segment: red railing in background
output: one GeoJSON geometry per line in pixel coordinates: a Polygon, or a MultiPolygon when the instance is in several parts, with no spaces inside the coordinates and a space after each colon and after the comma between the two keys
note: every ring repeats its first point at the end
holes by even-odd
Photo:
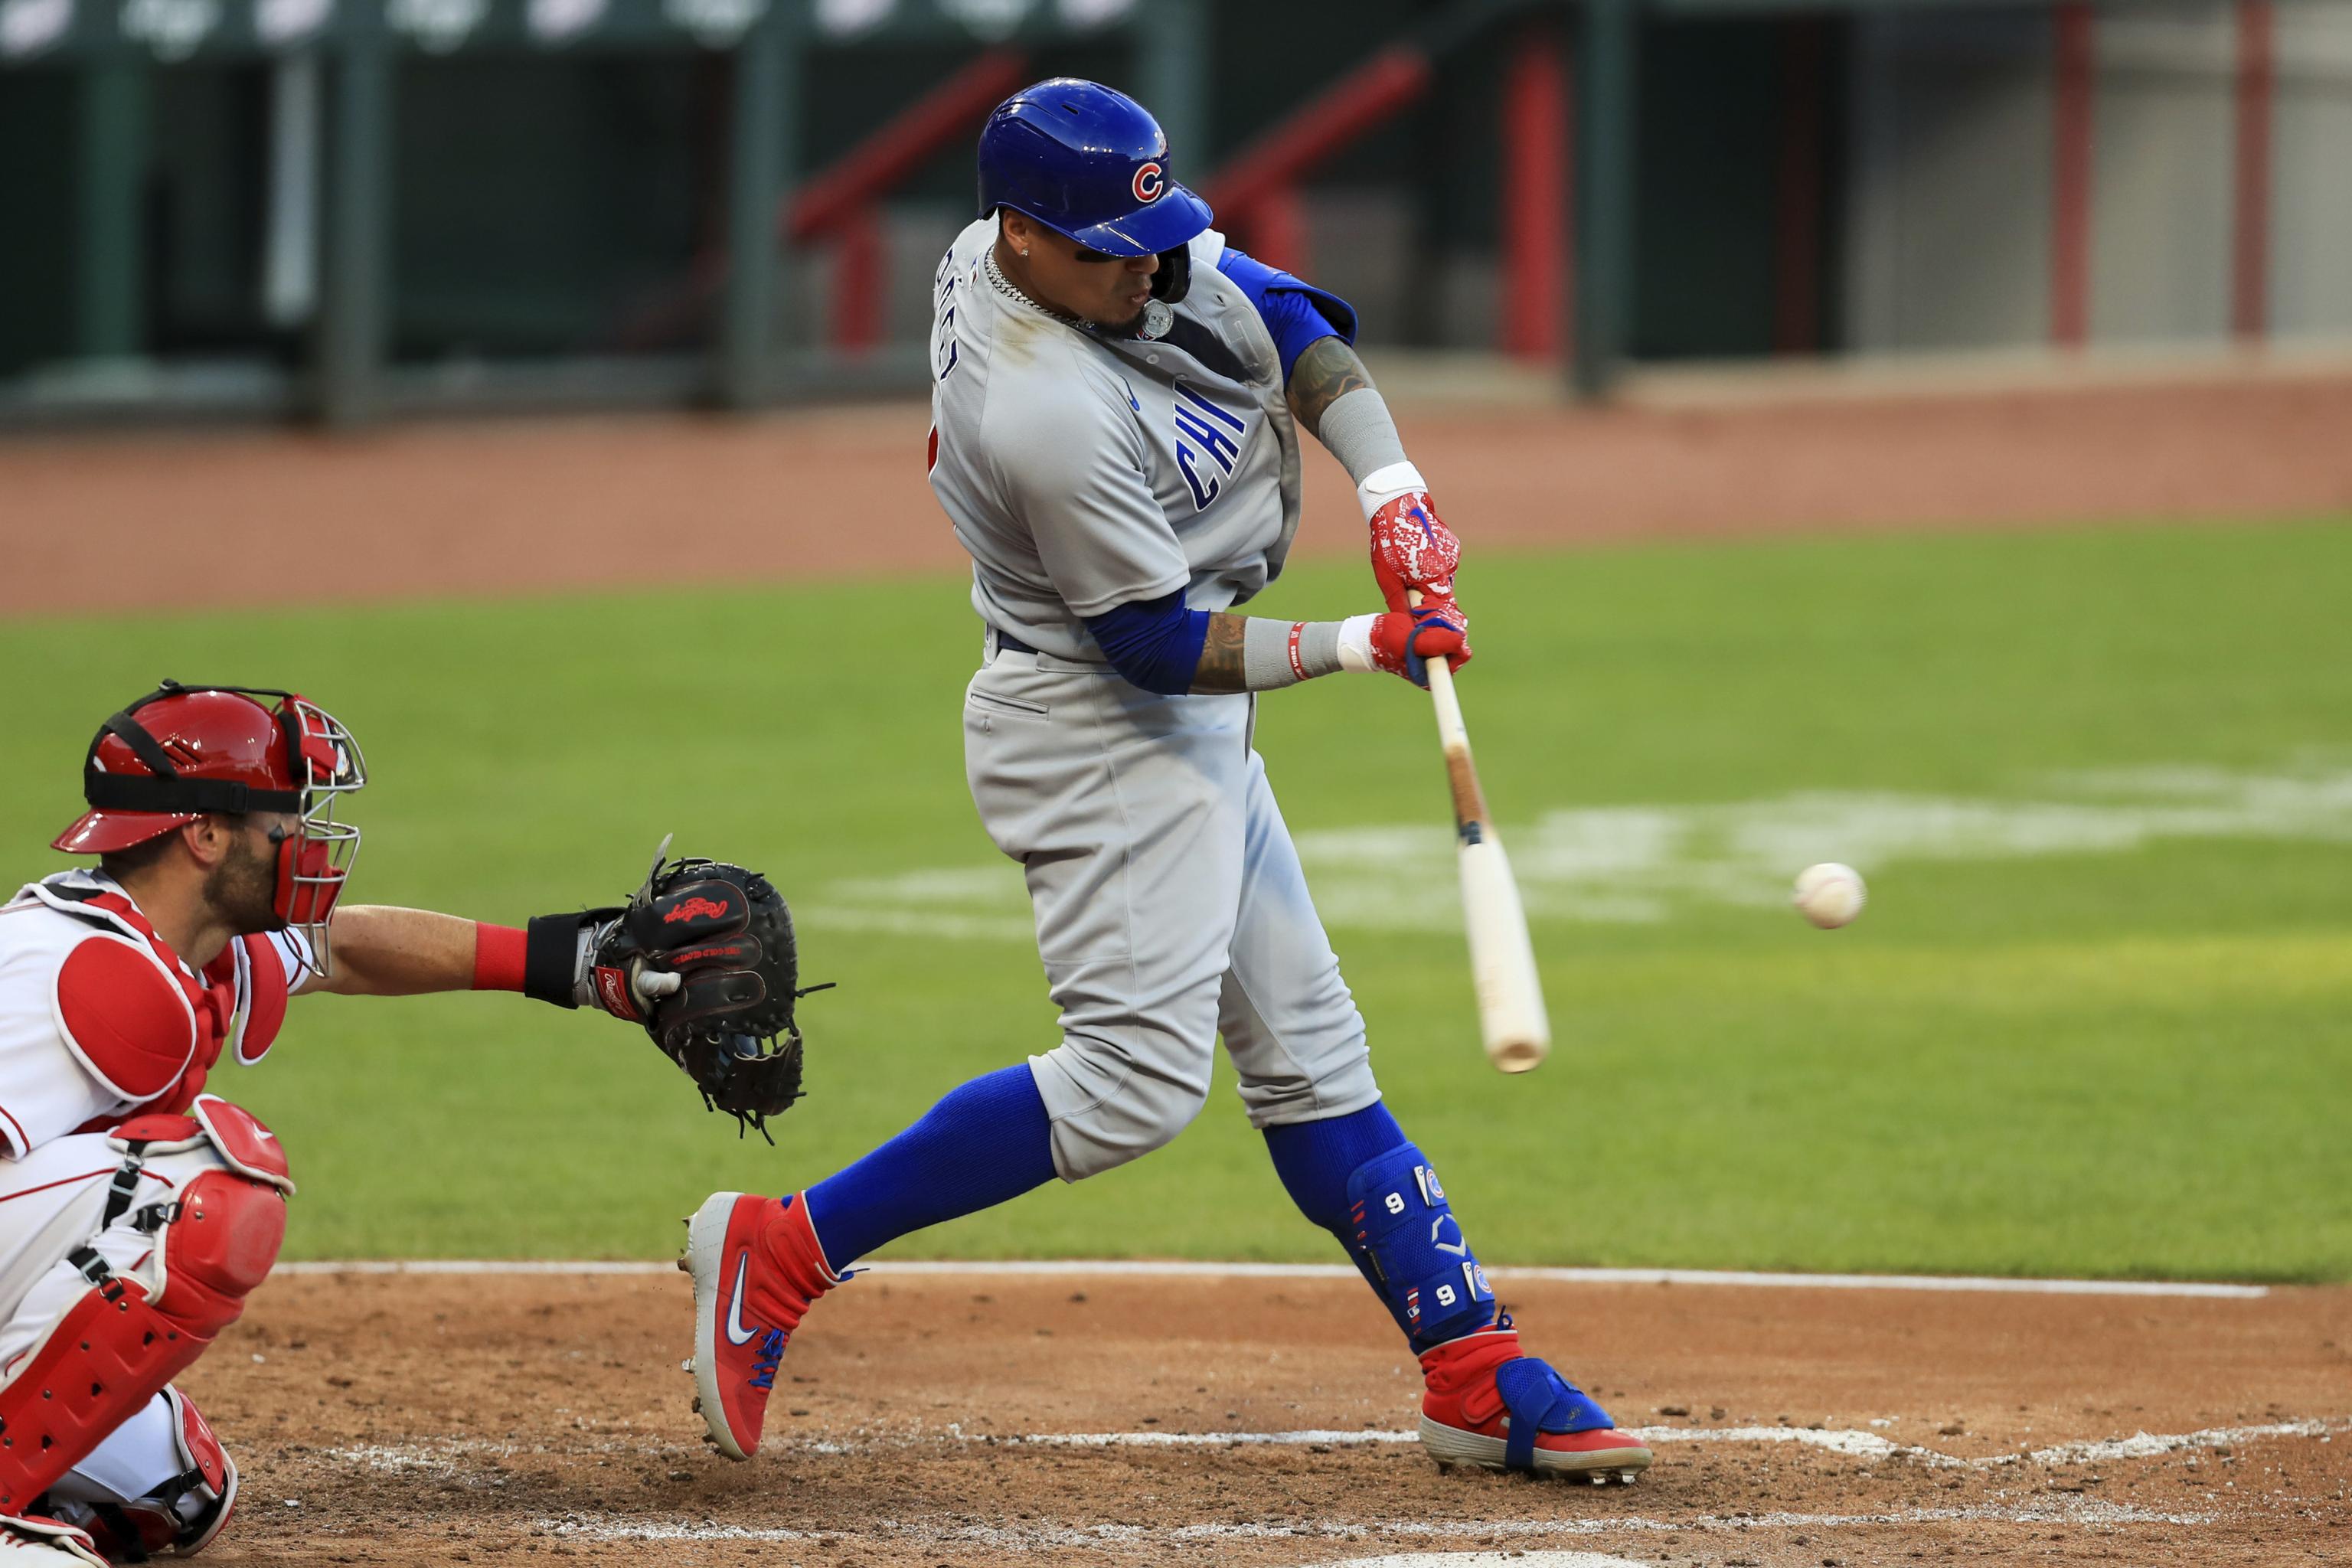
{"type": "Polygon", "coordinates": [[[785,204],[780,224],[785,243],[806,246],[830,237],[836,246],[830,338],[833,347],[854,353],[873,348],[882,337],[887,258],[877,203],[947,144],[969,137],[991,110],[1026,80],[1027,58],[1016,50],[996,49],[982,54],[873,132],[828,167],[805,182],[785,204]]]}
{"type": "MultiPolygon", "coordinates": [[[[881,342],[887,280],[887,245],[877,203],[944,147],[967,137],[990,110],[1025,80],[1028,62],[1020,52],[999,48],[977,58],[809,181],[786,203],[779,223],[782,239],[793,247],[832,242],[835,278],[827,337],[833,348],[856,354],[881,342]]],[[[1552,362],[1568,352],[1568,258],[1572,243],[1570,158],[1570,91],[1563,53],[1550,27],[1526,28],[1506,72],[1499,127],[1505,189],[1497,348],[1520,358],[1552,362]]],[[[1306,275],[1312,262],[1298,187],[1315,169],[1426,95],[1435,74],[1431,50],[1404,42],[1377,53],[1264,132],[1200,185],[1221,226],[1266,263],[1306,275]]]]}
{"type": "Polygon", "coordinates": [[[1304,231],[1297,206],[1296,186],[1308,174],[1347,144],[1361,137],[1425,94],[1433,76],[1432,61],[1416,47],[1400,44],[1381,52],[1292,111],[1236,154],[1205,184],[1201,193],[1217,213],[1219,226],[1244,240],[1253,253],[1271,266],[1297,272],[1309,265],[1304,231]]]}
{"type": "MultiPolygon", "coordinates": [[[[1551,30],[1538,25],[1522,32],[1505,75],[1499,127],[1504,191],[1498,348],[1517,357],[1550,362],[1567,352],[1568,256],[1572,238],[1570,165],[1570,90],[1562,53],[1551,30]]],[[[1305,276],[1312,264],[1297,186],[1327,161],[1423,98],[1433,80],[1434,65],[1428,48],[1411,43],[1391,46],[1353,69],[1261,134],[1205,183],[1202,193],[1218,215],[1219,225],[1265,263],[1305,276]]]]}

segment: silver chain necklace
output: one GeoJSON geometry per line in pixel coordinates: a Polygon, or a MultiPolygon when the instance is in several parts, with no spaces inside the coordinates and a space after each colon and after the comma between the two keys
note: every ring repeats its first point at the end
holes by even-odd
{"type": "Polygon", "coordinates": [[[1079,318],[1054,310],[1034,299],[1005,278],[999,267],[992,245],[983,255],[984,268],[991,282],[999,291],[1013,300],[1061,322],[1087,331],[1090,325],[1079,318]]]}
{"type": "Polygon", "coordinates": [[[991,284],[1007,298],[1066,325],[1108,342],[1151,341],[1164,337],[1174,321],[1173,308],[1159,299],[1149,300],[1134,331],[1109,331],[1093,322],[1045,305],[1012,283],[1000,269],[992,246],[983,253],[983,267],[991,284]]]}

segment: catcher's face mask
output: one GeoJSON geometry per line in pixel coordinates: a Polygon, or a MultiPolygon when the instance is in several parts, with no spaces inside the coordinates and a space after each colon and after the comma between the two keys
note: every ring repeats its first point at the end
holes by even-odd
{"type": "Polygon", "coordinates": [[[273,812],[293,815],[296,826],[270,833],[277,850],[271,913],[280,929],[296,928],[308,939],[321,976],[332,972],[328,922],[357,854],[362,830],[337,818],[338,802],[366,784],[365,761],[347,728],[317,705],[289,690],[166,682],[106,721],[85,755],[84,794],[90,809],[54,847],[86,852],[128,847],[202,815],[273,812]]]}

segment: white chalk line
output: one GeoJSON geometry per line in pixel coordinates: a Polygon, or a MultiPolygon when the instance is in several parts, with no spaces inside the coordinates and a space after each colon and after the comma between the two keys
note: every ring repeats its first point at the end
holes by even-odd
{"type": "Polygon", "coordinates": [[[2331,1443],[2336,1433],[2352,1431],[2352,1417],[2210,1429],[2182,1435],[2155,1436],[2142,1432],[2126,1438],[2059,1445],[2014,1455],[1993,1456],[1968,1461],[1976,1468],[2028,1462],[2049,1466],[2059,1466],[2151,1458],[2187,1448],[2231,1447],[2241,1442],[2291,1436],[2306,1436],[2331,1443]]]}
{"type": "MultiPolygon", "coordinates": [[[[1760,1444],[1796,1446],[1871,1461],[1906,1460],[1937,1468],[1989,1470],[2023,1464],[2052,1468],[2155,1458],[2187,1449],[2227,1448],[2256,1441],[2299,1437],[2331,1442],[2336,1434],[2352,1432],[2352,1416],[2344,1416],[2074,1442],[1969,1458],[1853,1429],[1768,1426],[1715,1427],[1651,1426],[1627,1428],[1646,1445],[1760,1444]]],[[[1418,1441],[1416,1430],[1347,1429],[1187,1433],[1147,1431],[988,1435],[969,1433],[954,1423],[943,1431],[834,1439],[785,1437],[768,1446],[781,1452],[816,1456],[857,1455],[922,1446],[1021,1447],[1204,1449],[1262,1447],[1327,1448],[1400,1445],[1418,1441]]],[[[689,1446],[607,1436],[576,1445],[528,1445],[484,1439],[450,1439],[431,1443],[320,1448],[323,1457],[380,1473],[453,1470],[466,1458],[506,1459],[526,1454],[630,1453],[648,1457],[699,1452],[689,1446]]]]}
{"type": "MultiPolygon", "coordinates": [[[[2251,773],[2194,764],[2061,773],[2035,782],[2037,799],[1965,798],[1891,793],[1816,793],[1713,804],[1637,803],[1550,811],[1511,827],[1512,863],[1528,913],[1538,921],[1660,922],[1696,904],[1760,908],[1786,903],[1790,876],[1809,863],[1840,859],[1874,877],[1896,865],[2130,853],[2175,839],[2352,843],[2352,773],[2340,754],[2312,753],[2274,773],[2251,773]]],[[[796,915],[803,927],[1025,944],[1034,932],[1019,872],[1001,859],[839,881],[796,915]]],[[[1425,821],[1297,831],[1295,841],[1326,924],[1349,929],[1424,930],[1431,920],[1457,921],[1458,911],[1397,900],[1395,888],[1453,876],[1453,839],[1441,824],[1425,821]]]]}
{"type": "MultiPolygon", "coordinates": [[[[1864,1274],[1818,1274],[1729,1270],[1506,1266],[1488,1269],[1490,1277],[1511,1282],[1702,1286],[1797,1289],[1851,1289],[2082,1296],[2256,1300],[2271,1293],[2267,1286],[2213,1282],[1864,1274]]],[[[914,1277],[978,1275],[1053,1277],[1256,1279],[1291,1280],[1358,1279],[1357,1270],[1348,1265],[1173,1260],[883,1261],[860,1265],[856,1272],[914,1277]]],[[[413,1259],[285,1262],[273,1270],[285,1275],[627,1276],[670,1274],[675,1261],[413,1259]]]]}
{"type": "Polygon", "coordinates": [[[1463,1537],[1531,1540],[1720,1530],[1848,1529],[1944,1523],[2198,1526],[2214,1522],[2210,1513],[2166,1512],[2069,1495],[2024,1504],[1993,1503],[1861,1513],[1706,1514],[1677,1519],[1634,1515],[1556,1520],[1475,1520],[1435,1521],[1423,1519],[1350,1521],[1312,1520],[1269,1523],[1203,1523],[1161,1527],[1114,1524],[1086,1526],[934,1526],[884,1519],[856,1531],[617,1519],[608,1515],[576,1513],[541,1519],[535,1527],[551,1534],[608,1542],[856,1542],[879,1535],[1019,1551],[1055,1551],[1087,1547],[1178,1545],[1205,1542],[1440,1540],[1463,1537]]]}
{"type": "Polygon", "coordinates": [[[1541,1551],[1505,1552],[1420,1552],[1354,1558],[1321,1566],[1325,1568],[1649,1568],[1634,1560],[1590,1552],[1541,1551]]]}
{"type": "MultiPolygon", "coordinates": [[[[1905,1459],[1940,1468],[1990,1469],[2024,1463],[2053,1467],[2157,1457],[2183,1449],[2221,1447],[2264,1439],[2306,1436],[2330,1442],[2336,1433],[2352,1430],[2352,1417],[2274,1423],[2160,1435],[2140,1432],[2129,1437],[2069,1443],[2017,1452],[1965,1458],[1917,1445],[1899,1444],[1874,1433],[1853,1429],[1770,1426],[1716,1427],[1644,1426],[1625,1429],[1646,1444],[1786,1444],[1869,1460],[1905,1459]]],[[[1279,1432],[1172,1433],[1157,1431],[987,1436],[968,1434],[953,1426],[935,1441],[1009,1447],[1155,1448],[1208,1448],[1260,1446],[1326,1447],[1403,1444],[1419,1440],[1415,1430],[1308,1429],[1279,1432]]],[[[877,1444],[822,1440],[799,1446],[803,1451],[835,1454],[862,1451],[877,1444]]]]}

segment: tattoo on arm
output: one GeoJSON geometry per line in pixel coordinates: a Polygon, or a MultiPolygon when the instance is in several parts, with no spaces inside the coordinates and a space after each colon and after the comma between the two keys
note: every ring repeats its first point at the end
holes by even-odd
{"type": "Polygon", "coordinates": [[[1372,382],[1361,360],[1344,340],[1331,335],[1316,341],[1297,359],[1286,390],[1288,404],[1297,420],[1311,434],[1319,435],[1319,423],[1326,410],[1348,392],[1372,387],[1372,382]]]}
{"type": "Polygon", "coordinates": [[[1244,651],[1247,616],[1219,611],[1210,616],[1202,650],[1191,689],[1195,694],[1239,692],[1247,689],[1244,651]]]}

